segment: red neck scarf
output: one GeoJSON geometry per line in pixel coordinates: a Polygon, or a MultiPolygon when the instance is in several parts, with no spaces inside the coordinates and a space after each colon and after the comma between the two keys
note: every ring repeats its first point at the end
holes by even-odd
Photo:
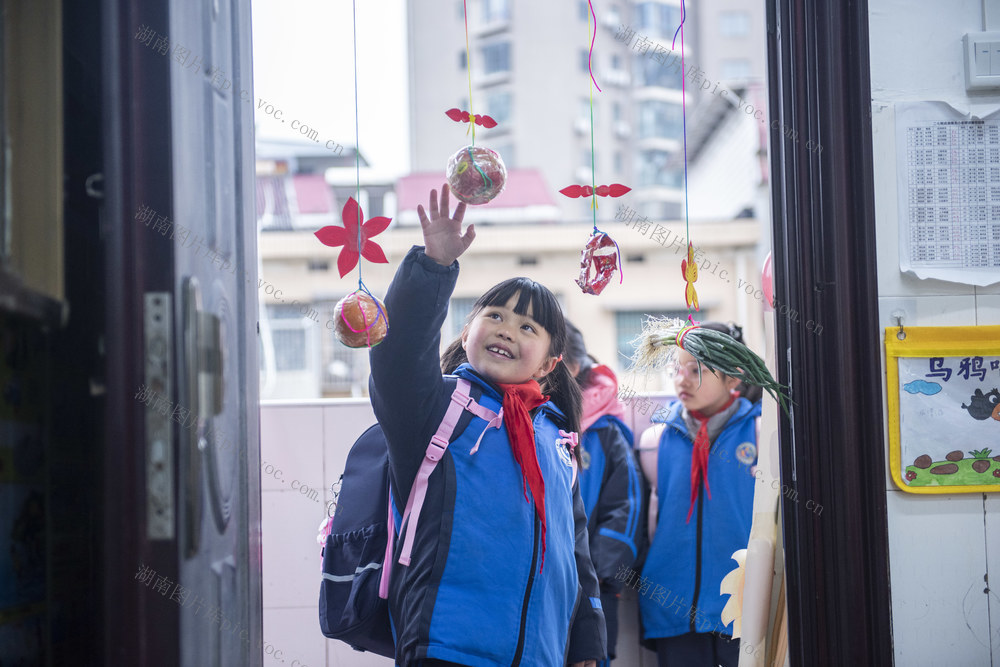
{"type": "Polygon", "coordinates": [[[525,499],[528,500],[527,491],[530,487],[537,514],[541,522],[542,550],[541,564],[544,564],[546,522],[544,500],[544,482],[537,457],[533,426],[529,411],[547,402],[550,397],[542,394],[538,383],[534,380],[519,384],[498,384],[504,392],[502,404],[504,425],[507,429],[513,455],[521,469],[525,499]]]}
{"type": "MultiPolygon", "coordinates": [[[[709,451],[711,446],[707,426],[711,415],[707,415],[695,410],[690,411],[691,416],[700,422],[700,426],[694,442],[691,464],[691,502],[686,522],[689,522],[694,509],[700,486],[704,485],[708,499],[711,499],[710,489],[707,477],[709,451]]],[[[736,400],[736,395],[732,395],[728,401],[715,413],[717,414],[728,408],[736,400]]]]}

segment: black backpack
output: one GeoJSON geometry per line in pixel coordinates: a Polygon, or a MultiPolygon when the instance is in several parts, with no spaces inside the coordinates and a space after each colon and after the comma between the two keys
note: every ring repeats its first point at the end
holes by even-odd
{"type": "MultiPolygon", "coordinates": [[[[396,534],[395,515],[390,512],[391,494],[387,443],[380,425],[376,424],[365,431],[354,443],[347,457],[335,502],[336,512],[321,526],[321,540],[324,544],[319,609],[321,631],[327,637],[345,642],[358,651],[368,651],[391,658],[396,655],[387,598],[396,534]]],[[[468,411],[488,422],[486,428],[501,428],[502,420],[499,415],[480,405],[471,397],[471,386],[468,380],[458,378],[451,398],[451,402],[429,445],[415,479],[400,523],[406,525],[406,532],[401,535],[400,563],[407,566],[429,476],[447,449],[463,412],[468,411]]]]}
{"type": "Polygon", "coordinates": [[[380,581],[388,541],[389,473],[387,446],[381,427],[377,423],[365,431],[353,445],[347,458],[334,513],[323,550],[322,577],[319,602],[320,629],[325,636],[343,641],[356,650],[367,651],[393,658],[395,649],[389,618],[388,601],[379,596],[380,581]]]}

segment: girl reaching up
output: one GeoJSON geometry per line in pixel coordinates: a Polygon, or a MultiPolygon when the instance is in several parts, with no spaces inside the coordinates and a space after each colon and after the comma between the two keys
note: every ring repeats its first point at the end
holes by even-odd
{"type": "Polygon", "coordinates": [[[566,343],[566,324],[554,295],[543,286],[523,278],[504,281],[484,294],[474,306],[457,345],[467,360],[445,377],[439,367],[440,332],[459,270],[457,259],[476,238],[472,225],[462,234],[463,202],[451,217],[446,186],[430,193],[430,214],[418,206],[425,246],[412,248],[401,264],[384,300],[393,323],[383,343],[371,349],[371,394],[374,410],[387,440],[394,505],[401,512],[413,486],[426,494],[411,544],[396,543],[389,596],[398,665],[593,665],[605,655],[605,631],[597,581],[589,555],[586,524],[572,452],[579,420],[580,393],[561,360],[566,343]],[[429,447],[453,401],[462,409],[448,445],[429,447]],[[418,476],[425,455],[441,458],[427,479],[418,476]],[[454,390],[468,382],[469,396],[460,396],[454,390]]]}

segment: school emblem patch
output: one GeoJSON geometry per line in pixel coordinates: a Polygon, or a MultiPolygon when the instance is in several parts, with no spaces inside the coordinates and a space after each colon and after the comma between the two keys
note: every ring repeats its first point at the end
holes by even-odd
{"type": "Polygon", "coordinates": [[[572,454],[567,444],[567,440],[564,438],[555,439],[556,450],[559,457],[565,465],[572,467],[572,454]]]}
{"type": "Polygon", "coordinates": [[[738,446],[735,452],[735,455],[738,460],[745,465],[751,465],[757,460],[757,449],[756,445],[750,442],[744,442],[738,446]]]}

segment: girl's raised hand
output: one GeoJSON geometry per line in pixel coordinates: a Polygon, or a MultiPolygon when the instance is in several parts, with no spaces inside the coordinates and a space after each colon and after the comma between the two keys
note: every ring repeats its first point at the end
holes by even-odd
{"type": "Polygon", "coordinates": [[[449,188],[447,184],[442,186],[439,208],[437,190],[431,190],[429,202],[430,214],[429,219],[423,207],[418,204],[418,212],[423,234],[426,255],[441,265],[449,266],[470,246],[475,237],[474,225],[469,225],[463,235],[461,229],[466,207],[464,202],[459,203],[453,217],[449,217],[449,188]]]}

